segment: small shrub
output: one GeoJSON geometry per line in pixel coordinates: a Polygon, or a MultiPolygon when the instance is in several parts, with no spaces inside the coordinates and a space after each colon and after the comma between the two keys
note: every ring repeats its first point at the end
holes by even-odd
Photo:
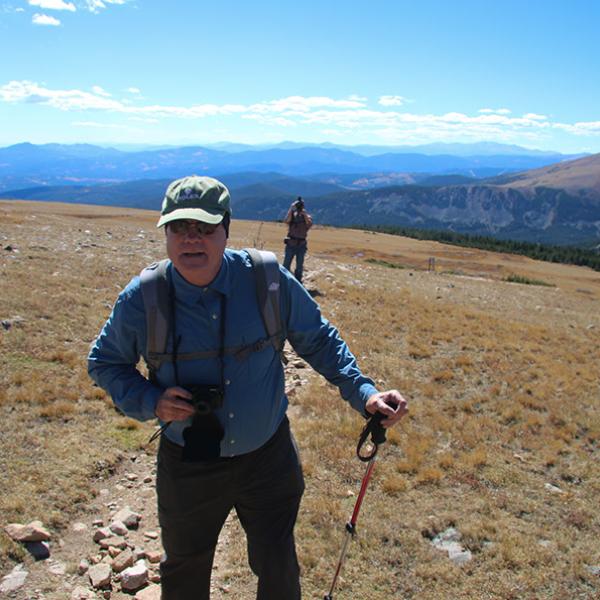
{"type": "Polygon", "coordinates": [[[514,283],[551,287],[556,287],[555,285],[541,280],[533,279],[515,274],[511,274],[504,278],[503,277],[503,281],[514,283]]]}

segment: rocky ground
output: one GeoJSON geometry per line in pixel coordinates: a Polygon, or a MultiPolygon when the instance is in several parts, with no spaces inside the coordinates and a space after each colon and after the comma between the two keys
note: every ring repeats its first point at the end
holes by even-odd
{"type": "MultiPolygon", "coordinates": [[[[51,537],[43,526],[43,516],[24,531],[14,531],[24,539],[37,539],[32,542],[23,541],[30,553],[25,561],[16,565],[0,582],[0,596],[17,600],[74,600],[113,599],[160,600],[160,578],[159,565],[162,553],[156,503],[155,486],[157,441],[142,450],[122,454],[120,462],[107,470],[107,474],[97,480],[95,498],[58,538],[51,537]]],[[[227,573],[230,567],[226,544],[231,535],[244,535],[233,512],[226,522],[220,537],[214,561],[211,595],[216,598],[226,597],[230,590],[227,581],[227,573]]],[[[289,361],[286,367],[287,394],[291,401],[289,413],[292,418],[297,407],[292,404],[297,388],[305,384],[314,373],[287,347],[286,354],[289,361]]]]}

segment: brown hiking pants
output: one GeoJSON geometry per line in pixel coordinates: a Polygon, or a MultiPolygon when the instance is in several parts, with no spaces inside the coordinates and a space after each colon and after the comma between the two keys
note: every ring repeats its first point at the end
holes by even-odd
{"type": "Polygon", "coordinates": [[[295,548],[293,532],[304,487],[304,482],[296,446],[286,417],[274,436],[262,447],[248,454],[230,458],[220,458],[194,463],[181,462],[182,448],[163,437],[158,453],[157,482],[158,507],[165,558],[161,564],[162,600],[210,600],[210,580],[215,549],[220,531],[230,510],[234,507],[246,534],[250,568],[258,577],[257,600],[300,600],[299,568],[295,548]]]}

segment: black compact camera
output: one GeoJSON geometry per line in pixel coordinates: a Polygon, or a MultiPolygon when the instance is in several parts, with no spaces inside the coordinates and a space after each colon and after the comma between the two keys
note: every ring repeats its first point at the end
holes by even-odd
{"type": "Polygon", "coordinates": [[[295,203],[295,208],[298,210],[303,210],[304,208],[304,202],[302,199],[298,199],[295,203]]]}
{"type": "Polygon", "coordinates": [[[187,389],[192,393],[192,397],[189,401],[193,406],[197,415],[207,415],[223,406],[224,395],[222,387],[218,385],[209,385],[197,384],[199,385],[187,386],[187,389]]]}

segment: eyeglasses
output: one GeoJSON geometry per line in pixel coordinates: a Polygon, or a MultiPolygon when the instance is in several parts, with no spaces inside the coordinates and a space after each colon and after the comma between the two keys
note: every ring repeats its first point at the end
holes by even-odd
{"type": "Polygon", "coordinates": [[[217,229],[220,224],[211,224],[195,220],[182,220],[175,220],[168,223],[168,227],[174,234],[179,235],[189,234],[193,232],[201,236],[211,236],[217,229]]]}

